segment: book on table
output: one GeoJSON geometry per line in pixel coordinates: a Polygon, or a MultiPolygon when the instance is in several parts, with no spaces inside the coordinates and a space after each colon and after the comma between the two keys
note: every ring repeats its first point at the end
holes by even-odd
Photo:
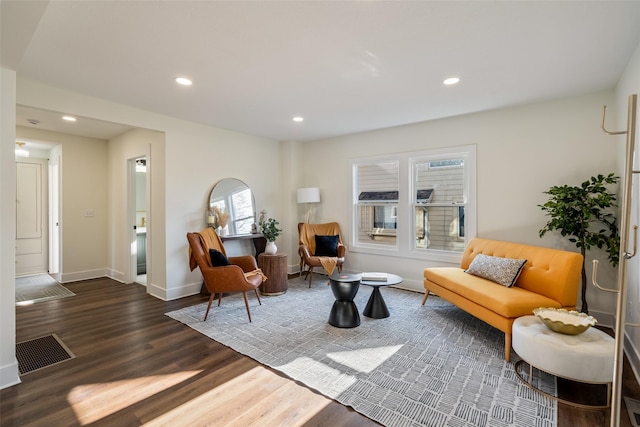
{"type": "Polygon", "coordinates": [[[364,281],[387,281],[388,277],[387,273],[373,272],[363,272],[362,275],[361,280],[364,281]]]}

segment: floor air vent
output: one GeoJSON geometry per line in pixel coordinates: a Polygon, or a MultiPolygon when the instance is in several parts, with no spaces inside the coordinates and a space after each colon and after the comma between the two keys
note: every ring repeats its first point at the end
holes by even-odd
{"type": "Polygon", "coordinates": [[[46,367],[54,365],[61,362],[75,358],[75,356],[55,334],[54,334],[16,344],[16,356],[18,361],[20,374],[22,375],[33,372],[46,367]]]}

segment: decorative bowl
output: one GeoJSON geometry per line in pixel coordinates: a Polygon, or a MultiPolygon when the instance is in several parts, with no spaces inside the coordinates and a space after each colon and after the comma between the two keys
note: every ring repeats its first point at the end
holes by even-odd
{"type": "Polygon", "coordinates": [[[555,332],[570,335],[577,335],[586,331],[589,327],[593,326],[598,322],[595,318],[589,315],[572,310],[570,311],[565,309],[547,308],[540,307],[533,310],[533,313],[550,329],[555,332]]]}

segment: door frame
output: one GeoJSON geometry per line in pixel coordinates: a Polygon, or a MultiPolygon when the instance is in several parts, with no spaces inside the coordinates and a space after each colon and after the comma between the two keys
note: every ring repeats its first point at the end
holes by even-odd
{"type": "Polygon", "coordinates": [[[62,251],[61,232],[62,223],[61,218],[61,170],[62,156],[58,152],[50,156],[48,167],[48,233],[49,239],[48,243],[49,251],[49,257],[48,270],[50,275],[60,282],[61,276],[62,251]]]}
{"type": "Polygon", "coordinates": [[[127,275],[125,279],[125,283],[136,283],[137,277],[137,245],[136,222],[136,160],[141,159],[145,159],[147,168],[145,177],[146,195],[146,210],[147,246],[146,255],[147,277],[147,284],[150,284],[151,274],[150,257],[151,251],[151,231],[152,223],[150,220],[151,215],[150,182],[150,168],[149,155],[145,153],[127,159],[127,191],[126,212],[127,234],[126,243],[129,256],[127,275]]]}

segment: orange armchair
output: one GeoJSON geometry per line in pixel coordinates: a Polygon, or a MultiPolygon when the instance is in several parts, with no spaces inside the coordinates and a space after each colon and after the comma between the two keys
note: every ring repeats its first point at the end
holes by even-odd
{"type": "Polygon", "coordinates": [[[322,267],[328,275],[332,274],[335,268],[342,272],[342,266],[345,260],[346,247],[342,241],[339,224],[335,222],[330,223],[316,224],[298,223],[299,238],[300,276],[304,270],[304,266],[308,266],[307,276],[309,277],[309,287],[311,286],[313,271],[314,267],[322,267]],[[318,250],[327,248],[316,248],[316,236],[337,236],[337,246],[334,253],[321,252],[318,250]]]}
{"type": "Polygon", "coordinates": [[[254,257],[249,255],[227,258],[232,265],[218,266],[212,266],[209,249],[216,249],[226,256],[223,244],[213,229],[209,228],[200,232],[187,234],[190,251],[189,259],[191,272],[198,266],[204,278],[205,287],[211,293],[204,319],[206,320],[214,297],[218,293],[218,307],[222,301],[223,293],[242,292],[249,320],[251,323],[251,316],[247,296],[248,291],[254,291],[261,306],[261,302],[257,289],[266,278],[258,267],[254,257]]]}

